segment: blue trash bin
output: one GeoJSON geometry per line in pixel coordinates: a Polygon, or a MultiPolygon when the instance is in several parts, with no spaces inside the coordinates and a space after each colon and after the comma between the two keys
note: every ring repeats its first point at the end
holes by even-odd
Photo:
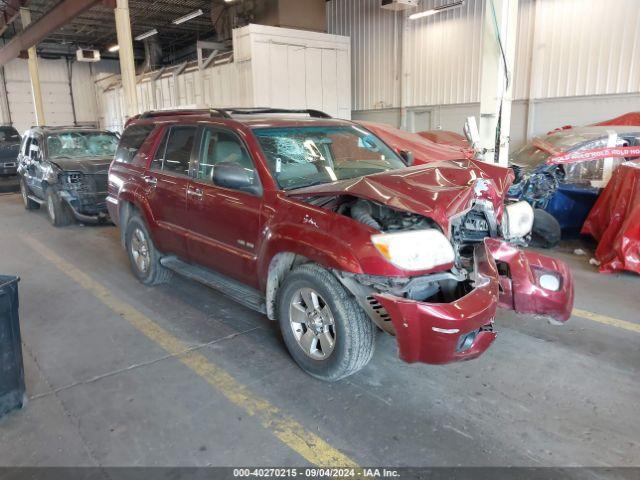
{"type": "Polygon", "coordinates": [[[18,277],[0,275],[0,417],[12,410],[23,406],[25,395],[24,373],[18,310],[19,306],[18,295],[18,277]]]}

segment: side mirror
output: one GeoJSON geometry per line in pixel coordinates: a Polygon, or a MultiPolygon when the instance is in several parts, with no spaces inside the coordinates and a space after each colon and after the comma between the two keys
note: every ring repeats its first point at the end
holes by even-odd
{"type": "Polygon", "coordinates": [[[236,163],[230,162],[222,162],[214,166],[213,179],[214,183],[219,186],[239,190],[248,191],[252,193],[259,194],[261,189],[254,183],[255,172],[247,169],[236,163]]]}
{"type": "Polygon", "coordinates": [[[401,150],[399,153],[404,162],[407,166],[412,166],[414,163],[414,155],[412,151],[406,150],[401,150]]]}

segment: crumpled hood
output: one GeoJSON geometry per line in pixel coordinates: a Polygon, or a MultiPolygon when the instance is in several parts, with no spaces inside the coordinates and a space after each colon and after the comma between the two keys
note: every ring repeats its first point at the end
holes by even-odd
{"type": "Polygon", "coordinates": [[[57,166],[59,168],[64,171],[70,171],[81,172],[87,175],[94,174],[107,174],[112,158],[110,157],[88,157],[86,158],[75,158],[71,159],[65,158],[56,158],[50,159],[50,162],[57,166]]]}
{"type": "Polygon", "coordinates": [[[499,218],[502,214],[504,196],[514,177],[510,169],[487,164],[473,160],[458,160],[454,161],[442,161],[320,185],[297,189],[287,192],[287,196],[349,195],[377,202],[398,210],[411,212],[431,218],[439,224],[444,232],[448,232],[452,217],[470,209],[477,200],[483,200],[491,202],[499,218]]]}

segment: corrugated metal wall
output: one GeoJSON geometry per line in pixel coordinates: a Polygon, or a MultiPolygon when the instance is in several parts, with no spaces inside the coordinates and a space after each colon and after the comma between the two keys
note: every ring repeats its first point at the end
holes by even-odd
{"type": "MultiPolygon", "coordinates": [[[[467,0],[463,7],[414,21],[404,20],[403,15],[381,9],[379,0],[331,0],[328,4],[329,32],[352,36],[353,110],[363,110],[401,106],[400,93],[404,82],[404,106],[439,105],[479,102],[481,46],[484,0],[467,0]],[[405,82],[398,81],[397,64],[403,53],[405,82]]],[[[558,97],[639,92],[640,83],[640,1],[633,0],[520,0],[519,26],[515,72],[514,99],[526,99],[530,96],[537,99],[558,97]]],[[[425,9],[448,3],[450,0],[423,0],[422,5],[425,9]]]]}
{"type": "Polygon", "coordinates": [[[400,60],[398,54],[401,43],[403,14],[381,9],[379,0],[332,0],[327,7],[329,32],[351,37],[351,74],[353,105],[354,109],[396,107],[400,102],[400,60]]]}

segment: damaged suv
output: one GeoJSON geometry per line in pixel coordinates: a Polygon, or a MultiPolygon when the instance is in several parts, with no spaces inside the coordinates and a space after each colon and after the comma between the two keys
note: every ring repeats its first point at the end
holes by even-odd
{"type": "Polygon", "coordinates": [[[20,188],[25,208],[30,211],[45,205],[49,219],[54,226],[67,226],[75,220],[85,223],[101,223],[108,220],[106,205],[106,193],[108,169],[118,143],[118,137],[111,132],[79,127],[33,127],[24,135],[18,156],[18,173],[20,177],[20,188]]]}
{"type": "Polygon", "coordinates": [[[504,206],[503,197],[513,178],[509,170],[469,160],[435,162],[413,167],[370,131],[351,122],[332,119],[322,112],[262,109],[231,109],[223,110],[150,112],[129,121],[110,169],[107,203],[112,219],[120,226],[122,242],[129,256],[133,272],[144,285],[165,282],[174,271],[222,291],[243,304],[277,320],[291,357],[309,374],[325,380],[336,380],[360,370],[372,357],[378,328],[396,337],[402,361],[441,364],[475,358],[484,352],[496,338],[493,323],[498,305],[562,322],[569,318],[573,301],[572,275],[562,262],[516,248],[529,235],[533,218],[532,208],[525,201],[504,206]]]}

